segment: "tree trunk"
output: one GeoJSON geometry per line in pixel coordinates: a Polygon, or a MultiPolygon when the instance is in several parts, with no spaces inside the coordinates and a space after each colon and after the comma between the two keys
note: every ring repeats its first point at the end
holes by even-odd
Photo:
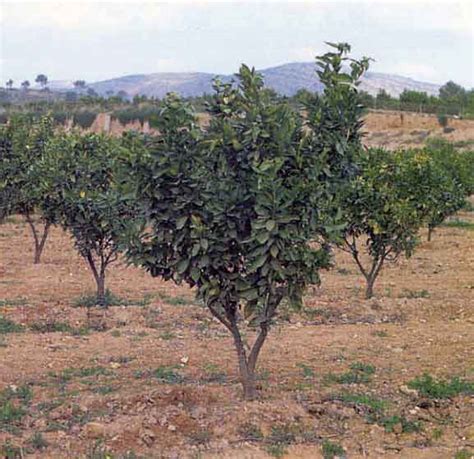
{"type": "Polygon", "coordinates": [[[34,240],[34,264],[39,264],[41,261],[41,256],[43,252],[51,224],[49,222],[45,222],[43,231],[42,235],[39,235],[34,223],[34,222],[29,213],[25,215],[26,220],[30,227],[34,240]]]}
{"type": "Polygon", "coordinates": [[[239,372],[241,383],[243,387],[243,394],[245,400],[253,400],[257,398],[257,393],[255,377],[255,368],[250,367],[248,363],[245,348],[239,334],[236,336],[233,332],[234,336],[234,341],[237,353],[239,365],[239,372]]]}
{"type": "Polygon", "coordinates": [[[106,300],[105,279],[105,272],[101,272],[96,280],[97,282],[97,304],[102,307],[107,308],[106,300]]]}
{"type": "Polygon", "coordinates": [[[105,273],[106,267],[104,263],[101,263],[99,270],[98,270],[95,262],[91,252],[89,250],[85,255],[86,260],[87,260],[96,282],[97,288],[96,296],[97,298],[97,304],[102,307],[107,308],[106,300],[105,277],[105,273]]]}
{"type": "Polygon", "coordinates": [[[373,288],[375,280],[375,278],[371,278],[371,279],[368,278],[366,283],[366,287],[365,298],[368,299],[372,298],[373,296],[373,288]]]}
{"type": "Polygon", "coordinates": [[[434,227],[429,226],[428,229],[427,241],[430,242],[432,238],[433,228],[434,227]]]}

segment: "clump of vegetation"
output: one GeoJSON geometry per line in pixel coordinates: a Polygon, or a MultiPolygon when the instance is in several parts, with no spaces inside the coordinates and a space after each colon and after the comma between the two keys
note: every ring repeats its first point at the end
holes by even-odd
{"type": "Polygon", "coordinates": [[[343,447],[339,444],[328,440],[325,440],[322,445],[322,451],[323,457],[324,459],[345,458],[345,451],[343,447]]]}
{"type": "MultiPolygon", "coordinates": [[[[141,300],[133,300],[120,297],[114,294],[107,288],[104,295],[104,301],[103,305],[106,307],[113,306],[147,306],[152,301],[153,296],[148,294],[144,295],[141,300]]],[[[86,294],[77,298],[72,301],[72,307],[84,307],[88,308],[97,306],[97,294],[86,294]]]]}
{"type": "Polygon", "coordinates": [[[159,382],[170,384],[179,384],[183,382],[185,378],[176,370],[180,367],[174,366],[161,366],[156,369],[153,373],[154,377],[158,379],[159,382]]]}
{"type": "Polygon", "coordinates": [[[32,398],[32,392],[29,386],[23,386],[19,387],[9,387],[0,392],[0,431],[11,432],[15,433],[20,426],[23,416],[26,415],[28,405],[32,398]]]}
{"type": "Polygon", "coordinates": [[[0,334],[15,333],[21,332],[24,331],[24,327],[9,319],[2,316],[0,316],[0,334]]]}
{"type": "Polygon", "coordinates": [[[452,398],[458,395],[463,394],[469,395],[474,393],[474,382],[464,380],[458,377],[454,377],[450,379],[435,379],[431,374],[426,373],[419,377],[418,377],[408,383],[409,387],[418,391],[423,396],[437,399],[452,398]]]}
{"type": "Polygon", "coordinates": [[[97,112],[87,111],[80,111],[75,113],[74,114],[73,119],[73,123],[77,126],[81,127],[83,129],[87,129],[91,127],[96,118],[98,113],[97,112]]]}
{"type": "Polygon", "coordinates": [[[335,374],[331,373],[325,376],[324,380],[329,383],[348,384],[363,384],[371,382],[371,376],[375,373],[375,369],[374,365],[357,362],[350,365],[350,370],[344,373],[340,374],[335,374]]]}

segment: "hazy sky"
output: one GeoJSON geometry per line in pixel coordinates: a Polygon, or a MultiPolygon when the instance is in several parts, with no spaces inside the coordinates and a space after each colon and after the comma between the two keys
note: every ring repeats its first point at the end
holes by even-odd
{"type": "Polygon", "coordinates": [[[355,56],[367,55],[376,59],[371,70],[399,74],[430,82],[443,83],[450,79],[470,87],[474,87],[474,0],[430,1],[337,1],[277,2],[261,1],[233,2],[229,1],[119,2],[29,2],[0,0],[0,85],[11,77],[17,86],[24,78],[33,81],[37,73],[45,73],[50,80],[79,79],[94,81],[130,74],[176,71],[200,71],[218,73],[234,73],[241,62],[261,68],[297,61],[312,61],[315,55],[325,50],[324,41],[346,41],[352,44],[355,56]]]}

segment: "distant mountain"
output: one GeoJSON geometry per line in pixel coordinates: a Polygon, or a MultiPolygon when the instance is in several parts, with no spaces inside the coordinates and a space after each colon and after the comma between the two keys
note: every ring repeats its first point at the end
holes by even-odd
{"type": "MultiPolygon", "coordinates": [[[[233,75],[219,75],[207,73],[154,73],[150,74],[132,75],[87,84],[88,86],[104,96],[109,91],[116,93],[124,90],[129,96],[140,95],[154,96],[161,98],[169,92],[176,92],[185,97],[196,96],[212,92],[212,81],[217,75],[224,81],[232,81],[233,75]]],[[[272,88],[280,94],[290,96],[295,94],[298,90],[303,88],[313,91],[320,92],[324,88],[315,75],[315,63],[289,63],[282,65],[260,70],[264,78],[266,86],[272,88]]],[[[417,81],[413,79],[390,74],[368,72],[363,78],[360,88],[374,95],[383,89],[393,96],[397,96],[405,89],[423,91],[437,96],[440,85],[417,81]]],[[[60,84],[54,84],[55,89],[59,89],[60,84]]],[[[66,89],[71,85],[65,84],[62,89],[66,89]]]]}

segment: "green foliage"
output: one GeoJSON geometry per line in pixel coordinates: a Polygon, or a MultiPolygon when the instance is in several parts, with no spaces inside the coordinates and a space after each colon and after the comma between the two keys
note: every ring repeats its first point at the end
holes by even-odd
{"type": "Polygon", "coordinates": [[[25,329],[19,324],[13,321],[2,316],[0,316],[0,334],[15,333],[21,332],[25,329]]]}
{"type": "Polygon", "coordinates": [[[43,157],[46,144],[53,135],[53,123],[51,118],[46,116],[36,120],[33,116],[19,115],[12,117],[8,125],[0,127],[0,215],[4,216],[15,213],[24,215],[33,213],[38,207],[42,198],[39,188],[41,177],[38,173],[36,165],[43,157]]]}
{"type": "Polygon", "coordinates": [[[175,370],[180,367],[173,366],[161,366],[154,371],[154,375],[160,382],[170,384],[178,384],[184,381],[184,377],[175,370]]]}
{"type": "Polygon", "coordinates": [[[148,231],[129,242],[129,256],[153,275],[186,283],[196,288],[198,296],[210,310],[231,332],[242,359],[241,375],[249,397],[255,396],[254,369],[259,352],[282,299],[300,306],[305,285],[319,282],[318,270],[329,266],[329,248],[323,239],[338,231],[337,210],[332,203],[340,182],[352,174],[354,150],[360,148],[361,113],[355,89],[360,76],[367,67],[367,60],[357,62],[344,57],[351,47],[338,43],[332,52],[320,57],[318,74],[325,85],[325,93],[308,104],[308,121],[264,89],[262,76],[243,64],[236,85],[214,82],[215,95],[209,105],[211,124],[205,132],[198,128],[192,107],[171,94],[163,101],[157,126],[161,134],[158,138],[128,137],[129,156],[124,164],[125,195],[134,195],[148,219],[148,231]],[[240,308],[244,317],[260,334],[249,355],[245,351],[238,323],[240,308]],[[350,74],[342,72],[343,63],[349,63],[350,74]]]}
{"type": "Polygon", "coordinates": [[[474,455],[474,451],[466,449],[462,449],[458,451],[457,451],[454,457],[454,459],[472,459],[472,458],[474,455]]]}
{"type": "Polygon", "coordinates": [[[387,401],[377,399],[370,395],[362,394],[353,394],[347,393],[334,397],[347,403],[352,403],[359,406],[364,406],[370,408],[371,411],[375,413],[383,413],[383,412],[387,406],[387,401]]]}
{"type": "MultiPolygon", "coordinates": [[[[112,306],[146,306],[150,303],[152,298],[151,295],[144,295],[142,299],[136,300],[132,300],[120,297],[114,294],[108,289],[106,289],[104,297],[103,306],[107,307],[112,306]]],[[[98,305],[98,299],[96,294],[86,294],[76,298],[72,302],[72,307],[84,307],[88,308],[93,307],[98,305]]]]}
{"type": "Polygon", "coordinates": [[[74,113],[73,120],[74,125],[81,127],[83,129],[87,129],[91,127],[96,118],[98,114],[97,112],[89,111],[81,111],[74,113]]]}
{"type": "MultiPolygon", "coordinates": [[[[341,247],[350,253],[367,281],[366,297],[370,298],[373,293],[373,285],[385,262],[397,260],[402,253],[408,257],[412,254],[417,243],[417,233],[427,219],[434,220],[434,214],[439,211],[440,205],[439,200],[433,197],[440,191],[442,173],[435,166],[429,155],[423,151],[393,152],[377,149],[369,149],[359,155],[359,162],[360,173],[346,188],[342,196],[343,214],[347,224],[341,247]],[[369,264],[365,266],[360,255],[360,246],[364,246],[370,258],[369,264]]],[[[441,186],[441,192],[446,191],[441,186]]]]}
{"type": "Polygon", "coordinates": [[[335,374],[331,373],[325,376],[325,381],[328,383],[349,384],[363,384],[371,382],[371,377],[375,372],[375,367],[370,364],[365,364],[360,362],[356,362],[350,365],[350,370],[344,373],[340,374],[335,374]]]}
{"type": "Polygon", "coordinates": [[[415,421],[411,421],[406,418],[402,416],[395,415],[393,416],[381,418],[378,422],[378,424],[385,428],[386,432],[394,432],[397,425],[401,425],[401,431],[404,433],[408,433],[417,432],[421,430],[421,424],[415,421]]]}
{"type": "Polygon", "coordinates": [[[67,230],[72,234],[75,247],[88,263],[97,284],[97,303],[106,306],[105,276],[107,267],[117,259],[120,239],[130,221],[136,216],[136,212],[116,190],[114,182],[114,171],[122,147],[118,140],[95,134],[80,135],[76,134],[60,135],[48,144],[47,151],[39,167],[42,178],[41,189],[45,197],[42,206],[44,214],[67,230]]]}
{"type": "Polygon", "coordinates": [[[452,398],[463,393],[467,395],[474,394],[474,382],[464,380],[458,377],[454,377],[449,380],[445,379],[436,380],[433,376],[426,373],[419,377],[418,377],[408,383],[408,387],[418,390],[421,395],[435,399],[452,398]]]}
{"type": "Polygon", "coordinates": [[[345,451],[343,447],[337,443],[332,442],[328,440],[325,440],[322,445],[322,450],[323,458],[326,459],[333,459],[337,457],[341,458],[345,457],[345,451]]]}
{"type": "Polygon", "coordinates": [[[26,415],[26,409],[32,397],[31,389],[27,386],[22,386],[15,389],[9,388],[3,390],[0,394],[0,431],[9,432],[15,432],[20,426],[23,416],[26,415]]]}
{"type": "Polygon", "coordinates": [[[470,230],[474,230],[474,223],[459,219],[455,219],[443,223],[442,226],[450,228],[457,228],[470,230]]]}
{"type": "Polygon", "coordinates": [[[42,432],[35,432],[28,441],[28,442],[34,450],[42,450],[46,449],[49,445],[49,444],[44,438],[41,433],[42,432]]]}

